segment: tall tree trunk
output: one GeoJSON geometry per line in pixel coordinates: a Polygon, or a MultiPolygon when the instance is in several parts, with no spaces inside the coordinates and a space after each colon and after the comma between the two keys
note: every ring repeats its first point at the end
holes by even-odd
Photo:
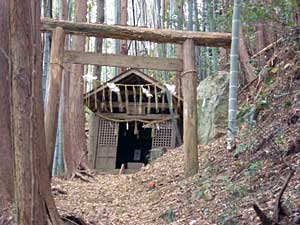
{"type": "MultiPolygon", "coordinates": [[[[68,70],[68,71],[64,70],[63,71],[61,81],[61,87],[59,92],[60,94],[59,104],[58,123],[55,146],[54,157],[52,169],[52,176],[61,175],[63,175],[64,171],[64,163],[63,142],[63,107],[64,109],[63,82],[64,76],[68,76],[69,75],[69,69],[67,67],[63,67],[68,70]]],[[[68,20],[68,1],[66,0],[59,0],[60,9],[59,10],[59,19],[62,20],[68,20]]],[[[65,50],[67,50],[68,44],[68,36],[65,36],[64,41],[64,46],[65,50]]]]}
{"type": "Polygon", "coordinates": [[[238,56],[239,42],[240,20],[240,0],[234,0],[233,14],[232,23],[232,40],[231,44],[230,65],[230,75],[229,94],[228,125],[227,148],[228,150],[232,150],[236,147],[236,143],[235,139],[237,130],[236,126],[237,106],[237,102],[238,80],[238,56]]]}
{"type": "MultiPolygon", "coordinates": [[[[114,0],[115,15],[114,16],[115,24],[119,24],[120,22],[121,3],[121,0],[114,0]]],[[[120,53],[120,40],[115,40],[115,53],[118,54],[120,53]]],[[[115,67],[114,72],[115,70],[115,75],[116,77],[119,73],[119,68],[115,67]]]]}
{"type": "Polygon", "coordinates": [[[11,59],[13,63],[12,72],[12,94],[11,101],[12,107],[13,139],[15,162],[15,199],[17,211],[17,224],[22,225],[46,224],[49,219],[53,225],[62,224],[57,212],[51,192],[50,183],[50,176],[47,167],[47,161],[45,147],[44,117],[43,112],[42,89],[41,45],[40,26],[40,0],[10,0],[10,28],[9,32],[11,48],[11,59]]]}
{"type": "MultiPolygon", "coordinates": [[[[277,40],[277,35],[278,35],[274,28],[274,21],[276,20],[271,20],[263,23],[264,27],[265,34],[264,32],[265,46],[266,46],[271,43],[272,43],[277,40]]],[[[270,6],[272,5],[272,0],[263,0],[264,4],[270,6]]],[[[273,14],[272,16],[275,14],[273,13],[271,14],[273,14]]],[[[276,29],[278,32],[277,28],[276,29]]]]}
{"type": "Polygon", "coordinates": [[[58,27],[53,34],[51,53],[51,58],[50,73],[48,89],[47,104],[45,116],[45,121],[46,143],[48,163],[49,172],[51,173],[55,148],[57,133],[59,113],[60,101],[61,92],[62,74],[63,51],[64,41],[65,36],[62,28],[58,27]]]}
{"type": "MultiPolygon", "coordinates": [[[[120,25],[127,25],[128,15],[128,0],[122,0],[121,3],[121,12],[120,21],[120,25]]],[[[127,55],[128,53],[127,42],[126,40],[122,40],[120,43],[120,53],[123,55],[127,55]]],[[[121,72],[123,72],[128,68],[121,68],[121,72]]]]}
{"type": "MultiPolygon", "coordinates": [[[[10,69],[11,63],[9,48],[9,35],[6,33],[9,29],[9,0],[0,1],[0,116],[0,132],[1,136],[0,141],[0,156],[1,160],[0,167],[0,210],[8,208],[13,201],[14,194],[13,165],[13,153],[11,131],[11,116],[10,101],[11,91],[9,87],[11,86],[11,78],[10,69]]],[[[3,224],[8,221],[9,216],[6,211],[3,210],[0,214],[0,224],[3,224]]]]}
{"type": "MultiPolygon", "coordinates": [[[[229,51],[230,51],[229,49],[221,48],[218,50],[220,51],[219,56],[220,56],[220,60],[219,67],[220,65],[220,70],[224,70],[229,63],[229,51]]],[[[222,10],[221,12],[223,17],[225,17],[230,3],[227,2],[227,0],[222,0],[222,10]]],[[[222,32],[226,30],[220,30],[222,32]]]]}
{"type": "MultiPolygon", "coordinates": [[[[201,56],[201,47],[197,46],[196,45],[196,50],[195,55],[196,53],[196,61],[197,75],[200,81],[201,80],[203,79],[203,75],[201,69],[203,66],[201,56]]],[[[199,17],[198,2],[195,0],[193,2],[194,13],[195,29],[193,30],[197,31],[200,31],[200,22],[199,17]]]]}
{"type": "MultiPolygon", "coordinates": [[[[211,1],[205,0],[203,2],[203,11],[205,19],[204,28],[205,28],[204,31],[208,31],[210,30],[209,23],[209,4],[211,4],[211,1]]],[[[212,74],[213,72],[212,65],[211,54],[211,49],[210,47],[206,47],[206,57],[205,55],[206,61],[206,75],[208,76],[212,74]]]]}
{"type": "MultiPolygon", "coordinates": [[[[256,51],[258,52],[264,48],[265,46],[265,40],[264,36],[265,34],[264,29],[264,25],[262,21],[258,21],[256,24],[256,47],[257,45],[256,51]]],[[[260,54],[259,59],[258,65],[261,67],[263,67],[265,64],[265,54],[260,54]]]]}
{"type": "MultiPolygon", "coordinates": [[[[207,77],[208,73],[208,62],[207,51],[207,47],[200,47],[200,55],[201,59],[200,64],[201,65],[200,70],[201,75],[202,79],[205,79],[207,77]]],[[[206,8],[207,4],[206,0],[202,0],[202,6],[201,13],[202,11],[201,20],[201,27],[199,27],[199,31],[200,30],[203,32],[207,31],[206,30],[206,24],[207,12],[206,8]]]]}
{"type": "MultiPolygon", "coordinates": [[[[43,95],[44,103],[46,106],[47,89],[47,85],[49,70],[50,52],[51,33],[44,33],[43,36],[43,84],[43,95]]],[[[46,11],[44,11],[44,17],[47,17],[52,18],[52,0],[47,0],[49,1],[44,1],[44,10],[48,10],[46,11]]]]}
{"type": "MultiPolygon", "coordinates": [[[[184,4],[183,0],[179,0],[181,1],[175,1],[175,10],[178,18],[176,30],[182,30],[183,28],[183,17],[184,19],[183,10],[183,4],[184,4]]],[[[179,72],[174,76],[176,76],[175,79],[176,91],[178,94],[178,95],[182,97],[182,84],[181,73],[179,72]]],[[[182,45],[175,45],[175,53],[176,57],[181,59],[183,58],[183,54],[182,45]]]]}
{"type": "MultiPolygon", "coordinates": [[[[215,8],[214,1],[210,1],[212,2],[208,3],[208,12],[209,30],[211,32],[215,32],[215,8]]],[[[215,48],[211,48],[212,60],[212,75],[217,75],[218,73],[218,64],[217,49],[215,48]]]]}
{"type": "MultiPolygon", "coordinates": [[[[178,124],[174,114],[174,112],[172,100],[172,96],[169,90],[166,90],[166,94],[168,103],[168,107],[170,112],[171,117],[173,126],[174,131],[175,129],[175,134],[176,140],[178,145],[182,145],[182,140],[180,132],[178,128],[178,124]]],[[[164,2],[163,7],[164,5],[163,15],[162,28],[171,28],[172,30],[172,26],[168,26],[170,25],[167,20],[166,15],[169,15],[171,12],[168,1],[164,0],[164,2]],[[167,25],[166,27],[164,26],[167,25]]],[[[170,50],[168,49],[172,46],[166,46],[164,43],[163,48],[163,52],[162,57],[170,57],[170,50]]],[[[164,71],[163,74],[163,78],[166,83],[170,82],[168,81],[169,75],[167,71],[164,71]]],[[[171,22],[171,17],[170,20],[171,22]]]]}
{"type": "MultiPolygon", "coordinates": [[[[70,77],[70,86],[69,99],[70,109],[69,113],[70,121],[70,144],[72,148],[72,152],[74,168],[78,168],[85,165],[86,161],[86,150],[87,150],[85,134],[85,116],[84,112],[83,91],[83,79],[84,69],[83,65],[72,65],[72,74],[70,77]]],[[[78,22],[86,22],[87,6],[87,0],[77,0],[75,3],[75,20],[78,22]]],[[[78,51],[85,51],[85,37],[79,36],[74,36],[72,49],[78,51]]]]}
{"type": "MultiPolygon", "coordinates": [[[[88,149],[89,157],[88,161],[89,167],[93,169],[94,165],[93,152],[98,150],[93,148],[95,148],[94,141],[95,140],[97,141],[98,134],[98,130],[99,118],[93,112],[90,116],[89,121],[89,140],[88,149]]],[[[97,3],[97,15],[96,22],[100,23],[104,23],[105,18],[104,7],[104,0],[97,0],[96,5],[97,3]]],[[[103,38],[97,38],[96,41],[96,52],[101,53],[102,53],[103,38]]],[[[98,81],[101,81],[101,75],[102,69],[101,71],[101,66],[95,66],[94,70],[94,74],[98,79],[98,81]]],[[[93,86],[95,89],[97,84],[93,86]]]]}
{"type": "MultiPolygon", "coordinates": [[[[65,168],[65,172],[67,175],[67,177],[70,177],[73,172],[74,168],[72,155],[71,140],[70,134],[71,132],[71,124],[69,116],[70,116],[70,92],[69,94],[70,88],[70,77],[71,65],[69,64],[64,64],[63,79],[63,95],[62,116],[62,121],[63,119],[62,125],[63,135],[62,133],[63,145],[64,162],[65,168]]],[[[62,1],[67,2],[67,20],[71,20],[72,8],[72,0],[64,0],[62,1]]],[[[66,36],[65,45],[65,49],[70,49],[71,42],[70,37],[71,36],[66,36]]]]}
{"type": "Polygon", "coordinates": [[[192,31],[193,29],[193,0],[188,0],[188,30],[192,31]]]}
{"type": "Polygon", "coordinates": [[[37,182],[34,172],[34,168],[36,165],[34,154],[39,149],[34,145],[32,137],[33,133],[32,114],[34,110],[33,108],[34,90],[35,86],[33,73],[36,69],[37,64],[32,65],[34,55],[35,55],[33,44],[33,34],[30,28],[36,29],[33,25],[30,3],[28,0],[22,1],[15,0],[11,2],[10,10],[11,14],[11,49],[13,65],[12,76],[12,100],[13,108],[12,112],[13,116],[14,144],[16,171],[16,178],[15,183],[16,191],[17,219],[17,223],[23,225],[32,224],[32,221],[44,222],[39,209],[33,216],[34,206],[36,202],[37,188],[37,182]],[[32,187],[31,181],[34,181],[34,187],[32,187]]]}
{"type": "Polygon", "coordinates": [[[238,53],[239,51],[239,56],[241,63],[241,64],[246,75],[246,81],[248,82],[253,81],[251,80],[255,78],[254,70],[254,68],[249,62],[250,58],[249,55],[248,50],[246,46],[246,45],[242,28],[241,24],[240,27],[240,33],[239,48],[238,53]]]}
{"type": "MultiPolygon", "coordinates": [[[[96,22],[103,24],[105,19],[104,6],[105,8],[105,1],[103,0],[98,0],[96,1],[97,7],[97,15],[96,22]]],[[[95,44],[96,46],[96,52],[101,53],[102,53],[103,43],[103,39],[101,38],[96,38],[95,44]]],[[[101,66],[95,66],[95,74],[93,75],[97,76],[98,80],[101,81],[101,66]]]]}
{"type": "Polygon", "coordinates": [[[294,24],[295,26],[299,26],[300,24],[300,4],[299,0],[290,0],[292,5],[293,11],[293,18],[294,24]]]}
{"type": "MultiPolygon", "coordinates": [[[[63,175],[65,171],[64,168],[64,159],[63,140],[63,112],[64,98],[63,93],[64,95],[63,86],[63,80],[62,78],[62,83],[60,101],[59,116],[58,127],[57,138],[56,149],[58,150],[57,157],[57,167],[56,169],[57,175],[63,175]]],[[[68,20],[68,11],[69,9],[68,4],[68,0],[60,0],[61,8],[60,15],[60,19],[64,20],[68,20]]],[[[67,49],[69,40],[68,36],[65,36],[64,44],[64,48],[67,49]]],[[[68,76],[70,72],[63,71],[63,76],[68,76]]]]}

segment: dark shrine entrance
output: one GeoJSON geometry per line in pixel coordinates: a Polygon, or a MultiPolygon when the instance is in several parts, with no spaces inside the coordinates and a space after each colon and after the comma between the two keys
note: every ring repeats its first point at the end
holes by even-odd
{"type": "Polygon", "coordinates": [[[142,163],[146,164],[148,162],[147,157],[152,147],[151,128],[143,128],[141,123],[137,121],[137,128],[134,121],[127,123],[119,123],[119,130],[117,151],[116,168],[121,168],[121,164],[125,164],[125,168],[128,168],[128,164],[133,165],[136,163],[142,163]],[[137,132],[138,130],[138,134],[135,134],[135,128],[137,132]]]}

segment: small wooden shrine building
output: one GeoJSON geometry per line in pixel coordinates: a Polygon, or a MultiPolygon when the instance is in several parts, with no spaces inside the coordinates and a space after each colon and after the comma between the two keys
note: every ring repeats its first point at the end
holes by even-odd
{"type": "Polygon", "coordinates": [[[89,136],[89,163],[92,168],[102,170],[119,169],[123,163],[127,169],[136,169],[147,163],[149,154],[151,149],[163,147],[168,148],[173,148],[177,146],[176,137],[176,130],[182,137],[183,130],[182,99],[175,94],[166,91],[166,87],[153,78],[136,69],[129,69],[102,85],[89,92],[85,96],[85,103],[94,113],[96,117],[93,121],[98,124],[92,128],[96,129],[93,133],[98,134],[93,136],[89,136]],[[174,113],[170,113],[168,99],[170,99],[171,105],[174,113]],[[174,127],[174,121],[177,127],[174,127]]]}

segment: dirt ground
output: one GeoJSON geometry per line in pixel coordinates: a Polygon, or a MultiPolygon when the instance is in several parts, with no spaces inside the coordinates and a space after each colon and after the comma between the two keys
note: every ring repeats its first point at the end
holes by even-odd
{"type": "Polygon", "coordinates": [[[79,180],[66,181],[57,178],[53,178],[53,186],[65,191],[67,194],[57,194],[55,198],[60,214],[73,214],[81,217],[90,224],[111,225],[160,225],[164,224],[183,225],[210,225],[215,224],[228,225],[239,224],[250,225],[261,224],[253,209],[253,204],[257,203],[263,211],[271,217],[274,209],[276,199],[291,169],[295,171],[283,195],[282,201],[284,206],[290,214],[300,213],[300,152],[290,150],[292,143],[300,139],[300,52],[283,47],[281,52],[274,54],[273,61],[269,62],[267,73],[253,86],[252,97],[243,96],[239,106],[239,120],[240,130],[238,139],[237,148],[234,152],[227,152],[225,137],[219,139],[207,146],[199,146],[199,173],[193,177],[187,179],[183,178],[183,153],[182,148],[171,150],[161,157],[135,174],[125,175],[98,175],[86,182],[79,180]],[[253,106],[256,110],[255,116],[256,124],[250,124],[245,119],[253,106]]]}

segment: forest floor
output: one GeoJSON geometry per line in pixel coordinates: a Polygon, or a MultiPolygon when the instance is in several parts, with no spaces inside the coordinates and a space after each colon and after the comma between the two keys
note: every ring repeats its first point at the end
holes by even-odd
{"type": "Polygon", "coordinates": [[[236,151],[232,152],[226,151],[226,139],[223,137],[206,146],[199,146],[199,173],[192,177],[185,179],[183,175],[183,152],[181,148],[170,150],[164,155],[135,174],[125,175],[97,175],[88,182],[77,180],[67,181],[55,178],[52,185],[67,192],[55,196],[58,208],[61,214],[72,214],[81,217],[90,224],[111,225],[150,225],[171,224],[176,225],[237,224],[252,225],[261,223],[252,207],[254,203],[258,204],[263,211],[271,216],[274,210],[276,199],[291,170],[296,171],[289,182],[282,199],[283,205],[290,214],[300,213],[300,83],[300,51],[290,46],[283,46],[281,51],[275,52],[267,63],[266,71],[252,88],[252,94],[250,98],[244,96],[243,100],[239,106],[239,115],[240,129],[236,151]],[[251,123],[251,118],[255,119],[257,123],[251,123]]]}

